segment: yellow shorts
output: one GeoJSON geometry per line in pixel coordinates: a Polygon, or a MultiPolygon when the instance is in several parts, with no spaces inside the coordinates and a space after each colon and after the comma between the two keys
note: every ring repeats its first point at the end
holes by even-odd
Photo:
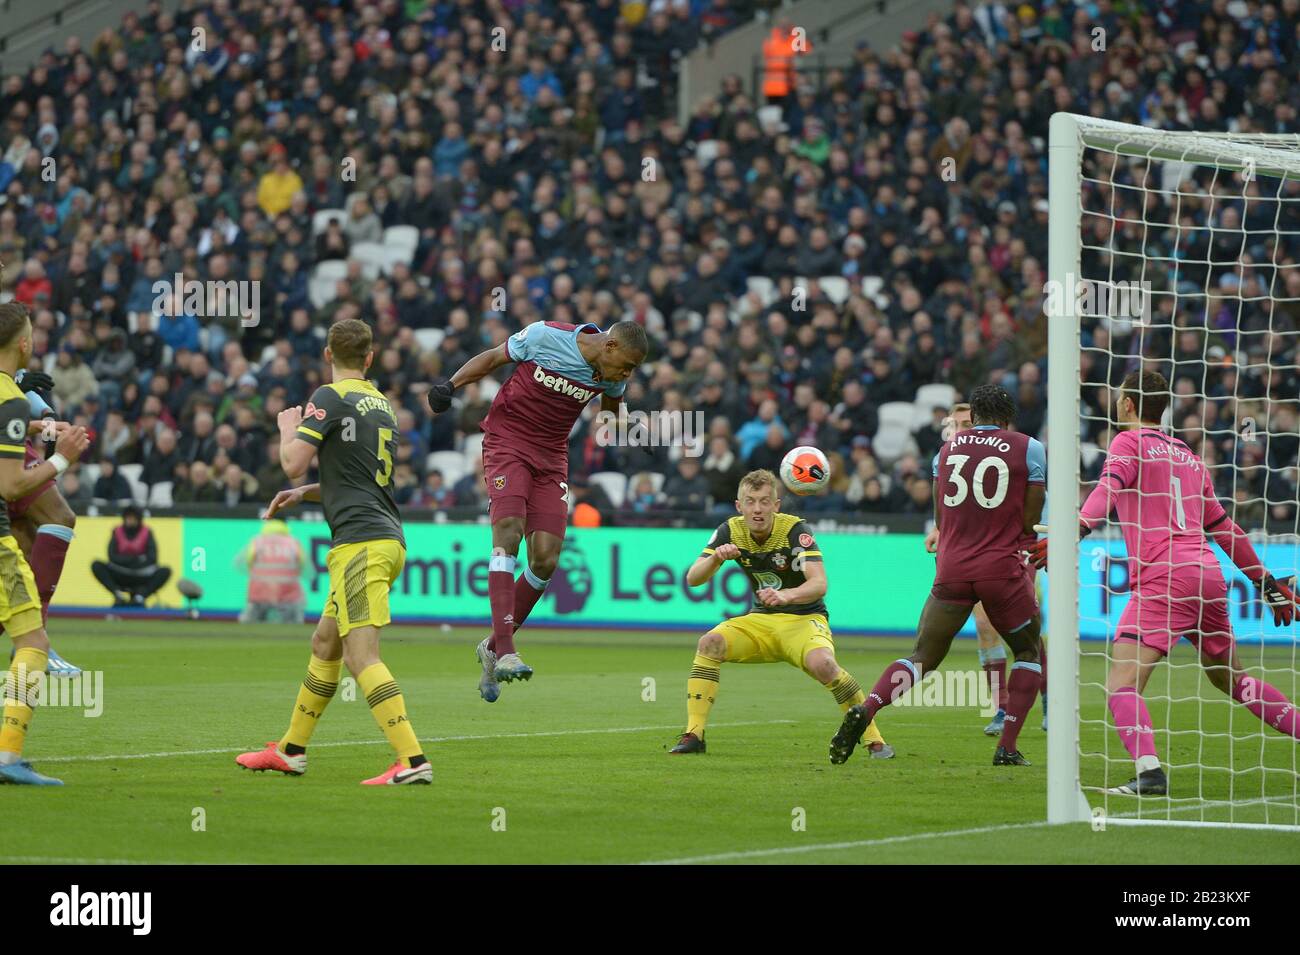
{"type": "Polygon", "coordinates": [[[42,614],[34,575],[14,536],[10,535],[0,537],[0,624],[12,639],[43,628],[42,614]]]}
{"type": "Polygon", "coordinates": [[[802,670],[807,653],[819,647],[834,651],[831,632],[825,617],[819,614],[763,613],[751,612],[724,622],[713,628],[713,632],[720,634],[726,642],[725,662],[744,663],[765,663],[785,661],[802,670]]]}
{"type": "Polygon", "coordinates": [[[385,539],[342,544],[331,548],[326,556],[331,588],[321,616],[336,618],[340,636],[344,637],[353,629],[364,626],[382,627],[391,622],[389,595],[391,586],[403,569],[406,549],[397,540],[385,539]]]}

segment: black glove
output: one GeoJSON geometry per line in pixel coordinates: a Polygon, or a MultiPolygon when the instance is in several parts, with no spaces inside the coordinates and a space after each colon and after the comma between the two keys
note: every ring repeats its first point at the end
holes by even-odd
{"type": "Polygon", "coordinates": [[[1275,625],[1279,627],[1287,626],[1296,618],[1297,612],[1296,578],[1294,575],[1279,581],[1266,571],[1262,578],[1255,583],[1262,600],[1273,614],[1275,625]]]}
{"type": "Polygon", "coordinates": [[[455,389],[448,379],[440,379],[433,384],[427,394],[427,398],[430,409],[434,415],[445,412],[451,407],[452,399],[455,389]]]}
{"type": "Polygon", "coordinates": [[[53,389],[54,381],[50,375],[40,371],[34,371],[26,370],[18,383],[21,390],[25,393],[33,391],[48,391],[53,389]]]}

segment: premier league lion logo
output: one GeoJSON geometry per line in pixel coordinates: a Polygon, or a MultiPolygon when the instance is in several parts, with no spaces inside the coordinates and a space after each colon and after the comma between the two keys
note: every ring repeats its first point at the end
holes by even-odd
{"type": "Polygon", "coordinates": [[[593,587],[593,577],[582,550],[570,539],[565,539],[556,569],[546,592],[555,597],[555,609],[557,614],[569,614],[581,611],[591,594],[593,587]]]}

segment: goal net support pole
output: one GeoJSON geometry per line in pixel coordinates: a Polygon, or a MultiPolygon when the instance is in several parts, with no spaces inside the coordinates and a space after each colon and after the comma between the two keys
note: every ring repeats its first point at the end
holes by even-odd
{"type": "MultiPolygon", "coordinates": [[[[1048,566],[1052,569],[1047,632],[1048,668],[1047,812],[1049,824],[1077,822],[1089,819],[1091,810],[1080,785],[1080,763],[1077,742],[1079,719],[1078,494],[1080,453],[1078,391],[1080,343],[1078,305],[1073,296],[1054,295],[1047,300],[1061,305],[1048,313],[1048,528],[1048,566]]],[[[1048,279],[1056,289],[1068,288],[1080,270],[1081,243],[1080,180],[1080,137],[1075,116],[1059,112],[1051,117],[1049,132],[1049,206],[1048,279]]]]}

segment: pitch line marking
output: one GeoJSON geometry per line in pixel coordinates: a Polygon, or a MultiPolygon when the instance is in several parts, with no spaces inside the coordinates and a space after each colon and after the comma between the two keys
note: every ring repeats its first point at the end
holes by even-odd
{"type": "Polygon", "coordinates": [[[1050,824],[1045,820],[1032,822],[1008,824],[953,830],[918,833],[872,839],[753,850],[736,851],[680,858],[642,861],[638,865],[684,865],[720,861],[732,861],[778,855],[789,855],[812,852],[862,848],[957,836],[984,834],[1009,830],[1045,827],[1050,824]]]}
{"type": "MultiPolygon", "coordinates": [[[[664,725],[532,732],[486,734],[475,734],[422,738],[419,742],[432,744],[448,742],[503,739],[557,737],[583,735],[615,734],[678,729],[681,723],[664,725]]],[[[71,756],[36,756],[40,763],[60,763],[179,757],[246,752],[248,747],[228,747],[165,752],[71,756]]],[[[310,745],[313,750],[321,748],[388,744],[385,738],[360,740],[319,742],[310,745]]],[[[796,720],[778,719],[758,721],[720,722],[712,725],[719,727],[732,727],[795,724],[796,720]]]]}

